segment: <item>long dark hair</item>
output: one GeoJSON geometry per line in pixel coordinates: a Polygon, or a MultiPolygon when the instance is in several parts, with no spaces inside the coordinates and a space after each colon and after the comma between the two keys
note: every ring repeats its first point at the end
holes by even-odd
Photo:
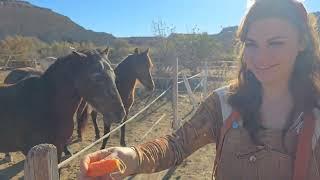
{"type": "Polygon", "coordinates": [[[250,70],[248,70],[243,59],[244,44],[250,24],[255,21],[270,17],[281,18],[291,23],[298,31],[301,39],[306,45],[305,51],[299,52],[294,65],[294,69],[289,82],[289,90],[293,97],[293,102],[294,104],[291,115],[291,120],[294,112],[310,112],[314,107],[318,107],[318,101],[320,94],[320,61],[319,36],[316,27],[316,19],[314,16],[308,15],[305,9],[301,3],[294,0],[259,0],[254,3],[248,11],[239,27],[237,36],[239,41],[240,47],[239,60],[240,58],[240,66],[236,82],[233,84],[229,98],[229,102],[232,107],[239,111],[244,121],[244,126],[248,131],[254,143],[259,144],[257,133],[262,127],[260,121],[260,110],[262,102],[262,88],[261,84],[250,70]]]}

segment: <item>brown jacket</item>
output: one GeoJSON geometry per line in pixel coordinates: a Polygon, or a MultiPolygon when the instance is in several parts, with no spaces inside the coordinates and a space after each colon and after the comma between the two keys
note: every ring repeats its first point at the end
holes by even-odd
{"type": "MultiPolygon", "coordinates": [[[[285,150],[282,144],[282,131],[271,130],[269,129],[261,131],[259,135],[260,139],[266,146],[257,146],[252,143],[246,130],[240,126],[239,128],[231,129],[225,134],[225,138],[221,155],[221,162],[218,164],[216,180],[292,180],[293,168],[297,143],[297,133],[294,131],[289,131],[285,136],[285,150]]],[[[174,133],[134,147],[138,153],[140,161],[140,165],[138,173],[151,173],[161,171],[180,164],[184,159],[201,147],[209,143],[215,143],[219,138],[219,133],[223,123],[220,100],[218,94],[213,92],[200,106],[194,116],[179,129],[174,133]]],[[[310,162],[309,171],[309,176],[307,180],[320,180],[320,141],[317,140],[310,162]]]]}

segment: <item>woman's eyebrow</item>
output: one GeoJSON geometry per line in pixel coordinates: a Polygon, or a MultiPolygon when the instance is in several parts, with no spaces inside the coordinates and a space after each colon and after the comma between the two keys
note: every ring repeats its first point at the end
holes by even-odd
{"type": "MultiPolygon", "coordinates": [[[[289,38],[285,36],[274,36],[276,37],[272,37],[267,40],[269,42],[274,40],[278,40],[283,39],[284,40],[289,38]]],[[[256,41],[250,38],[246,38],[245,41],[246,42],[254,42],[252,43],[256,42],[256,41]]]]}
{"type": "Polygon", "coordinates": [[[275,40],[279,40],[281,39],[284,40],[289,38],[285,36],[274,36],[276,37],[269,38],[267,41],[269,42],[275,40]]]}

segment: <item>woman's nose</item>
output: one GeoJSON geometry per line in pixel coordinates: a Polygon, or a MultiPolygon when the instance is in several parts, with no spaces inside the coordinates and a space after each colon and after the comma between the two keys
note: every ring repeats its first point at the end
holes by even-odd
{"type": "Polygon", "coordinates": [[[253,62],[256,64],[263,65],[267,64],[270,59],[269,60],[269,55],[270,55],[267,49],[268,48],[260,47],[262,48],[257,48],[255,53],[253,57],[253,62]]]}

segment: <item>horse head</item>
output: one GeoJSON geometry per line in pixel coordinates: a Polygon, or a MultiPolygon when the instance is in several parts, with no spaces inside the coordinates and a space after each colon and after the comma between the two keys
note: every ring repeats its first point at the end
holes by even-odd
{"type": "Polygon", "coordinates": [[[153,91],[155,87],[154,82],[152,77],[151,72],[153,66],[152,61],[149,55],[149,48],[145,51],[140,53],[138,48],[136,48],[134,54],[130,56],[132,56],[132,65],[136,75],[137,79],[141,82],[143,86],[145,86],[148,90],[153,91]]]}
{"type": "Polygon", "coordinates": [[[126,113],[120,96],[116,86],[115,79],[115,74],[107,58],[109,50],[107,49],[102,51],[94,50],[87,51],[73,52],[74,56],[78,57],[82,61],[80,70],[75,78],[75,86],[78,91],[80,96],[90,104],[99,112],[106,116],[111,117],[121,123],[126,113]]]}

